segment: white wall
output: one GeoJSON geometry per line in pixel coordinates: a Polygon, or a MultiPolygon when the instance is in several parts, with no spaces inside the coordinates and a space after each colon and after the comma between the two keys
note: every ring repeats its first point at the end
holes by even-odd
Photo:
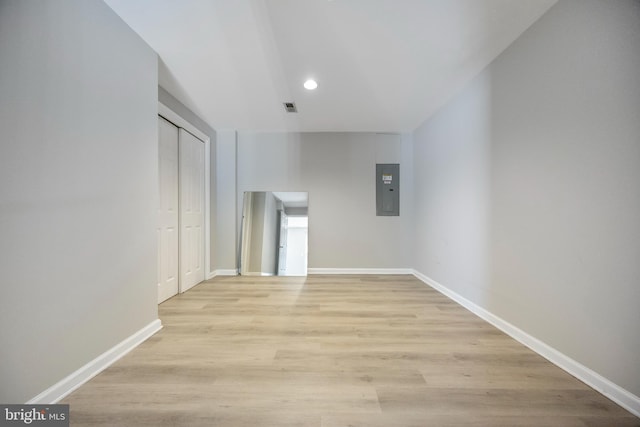
{"type": "Polygon", "coordinates": [[[634,1],[561,0],[439,113],[414,132],[416,254],[414,260],[416,269],[640,397],[640,285],[640,190],[640,2],[634,1]]]}
{"type": "MultiPolygon", "coordinates": [[[[410,232],[407,218],[411,218],[411,179],[408,174],[410,170],[410,140],[399,135],[356,133],[278,133],[238,132],[237,175],[239,202],[244,191],[307,191],[309,195],[309,268],[410,268],[410,232]],[[401,163],[400,217],[377,217],[375,202],[375,163],[401,163]]],[[[236,208],[241,213],[241,205],[236,208]]]]}
{"type": "Polygon", "coordinates": [[[157,129],[157,56],[104,2],[92,0],[34,1],[7,0],[0,2],[0,128],[2,132],[0,148],[0,266],[1,275],[0,298],[0,402],[18,403],[27,401],[126,338],[157,319],[156,289],[157,129]]]}

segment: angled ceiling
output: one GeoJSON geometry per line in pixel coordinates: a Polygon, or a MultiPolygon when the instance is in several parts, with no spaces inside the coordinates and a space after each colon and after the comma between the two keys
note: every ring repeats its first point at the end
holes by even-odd
{"type": "Polygon", "coordinates": [[[181,0],[105,0],[159,55],[159,79],[162,86],[216,129],[263,130],[399,132],[413,130],[447,101],[554,4],[556,0],[181,0]],[[306,91],[301,84],[309,77],[315,78],[320,86],[314,91],[306,91]],[[282,102],[296,102],[298,114],[285,113],[282,102]]]}

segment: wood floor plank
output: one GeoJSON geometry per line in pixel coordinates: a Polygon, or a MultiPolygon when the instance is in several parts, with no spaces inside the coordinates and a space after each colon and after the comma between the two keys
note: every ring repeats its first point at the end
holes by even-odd
{"type": "Polygon", "coordinates": [[[203,283],[159,306],[159,314],[165,328],[65,399],[71,410],[71,426],[310,426],[314,427],[363,426],[493,426],[640,427],[639,419],[439,293],[410,276],[344,276],[322,275],[300,278],[256,277],[221,277],[203,283]]]}
{"type": "Polygon", "coordinates": [[[560,417],[574,416],[624,417],[629,414],[623,409],[610,403],[607,399],[591,390],[581,390],[565,389],[561,390],[545,389],[507,389],[451,388],[434,388],[426,386],[403,387],[377,387],[378,397],[383,411],[397,413],[423,411],[429,414],[456,415],[465,414],[469,416],[497,414],[515,416],[531,416],[552,415],[560,417]]]}

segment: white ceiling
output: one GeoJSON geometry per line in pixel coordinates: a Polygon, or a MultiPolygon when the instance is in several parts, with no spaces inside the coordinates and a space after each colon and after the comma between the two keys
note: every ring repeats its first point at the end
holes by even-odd
{"type": "Polygon", "coordinates": [[[393,132],[413,130],[440,107],[554,4],[558,0],[105,0],[160,56],[159,81],[162,86],[216,129],[393,132]],[[316,78],[320,87],[311,93],[301,86],[308,77],[316,78]],[[294,101],[299,109],[297,114],[284,113],[284,101],[294,101]]]}

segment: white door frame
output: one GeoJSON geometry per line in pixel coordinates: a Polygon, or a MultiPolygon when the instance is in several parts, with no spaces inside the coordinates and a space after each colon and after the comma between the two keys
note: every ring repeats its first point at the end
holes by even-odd
{"type": "Polygon", "coordinates": [[[210,142],[210,137],[203,133],[192,124],[183,118],[161,102],[158,102],[158,115],[187,131],[203,141],[205,145],[205,174],[204,192],[205,190],[204,235],[205,249],[204,254],[205,280],[215,277],[215,273],[211,271],[211,264],[210,260],[211,248],[210,229],[211,231],[210,214],[210,191],[211,163],[210,155],[211,151],[210,142]]]}

